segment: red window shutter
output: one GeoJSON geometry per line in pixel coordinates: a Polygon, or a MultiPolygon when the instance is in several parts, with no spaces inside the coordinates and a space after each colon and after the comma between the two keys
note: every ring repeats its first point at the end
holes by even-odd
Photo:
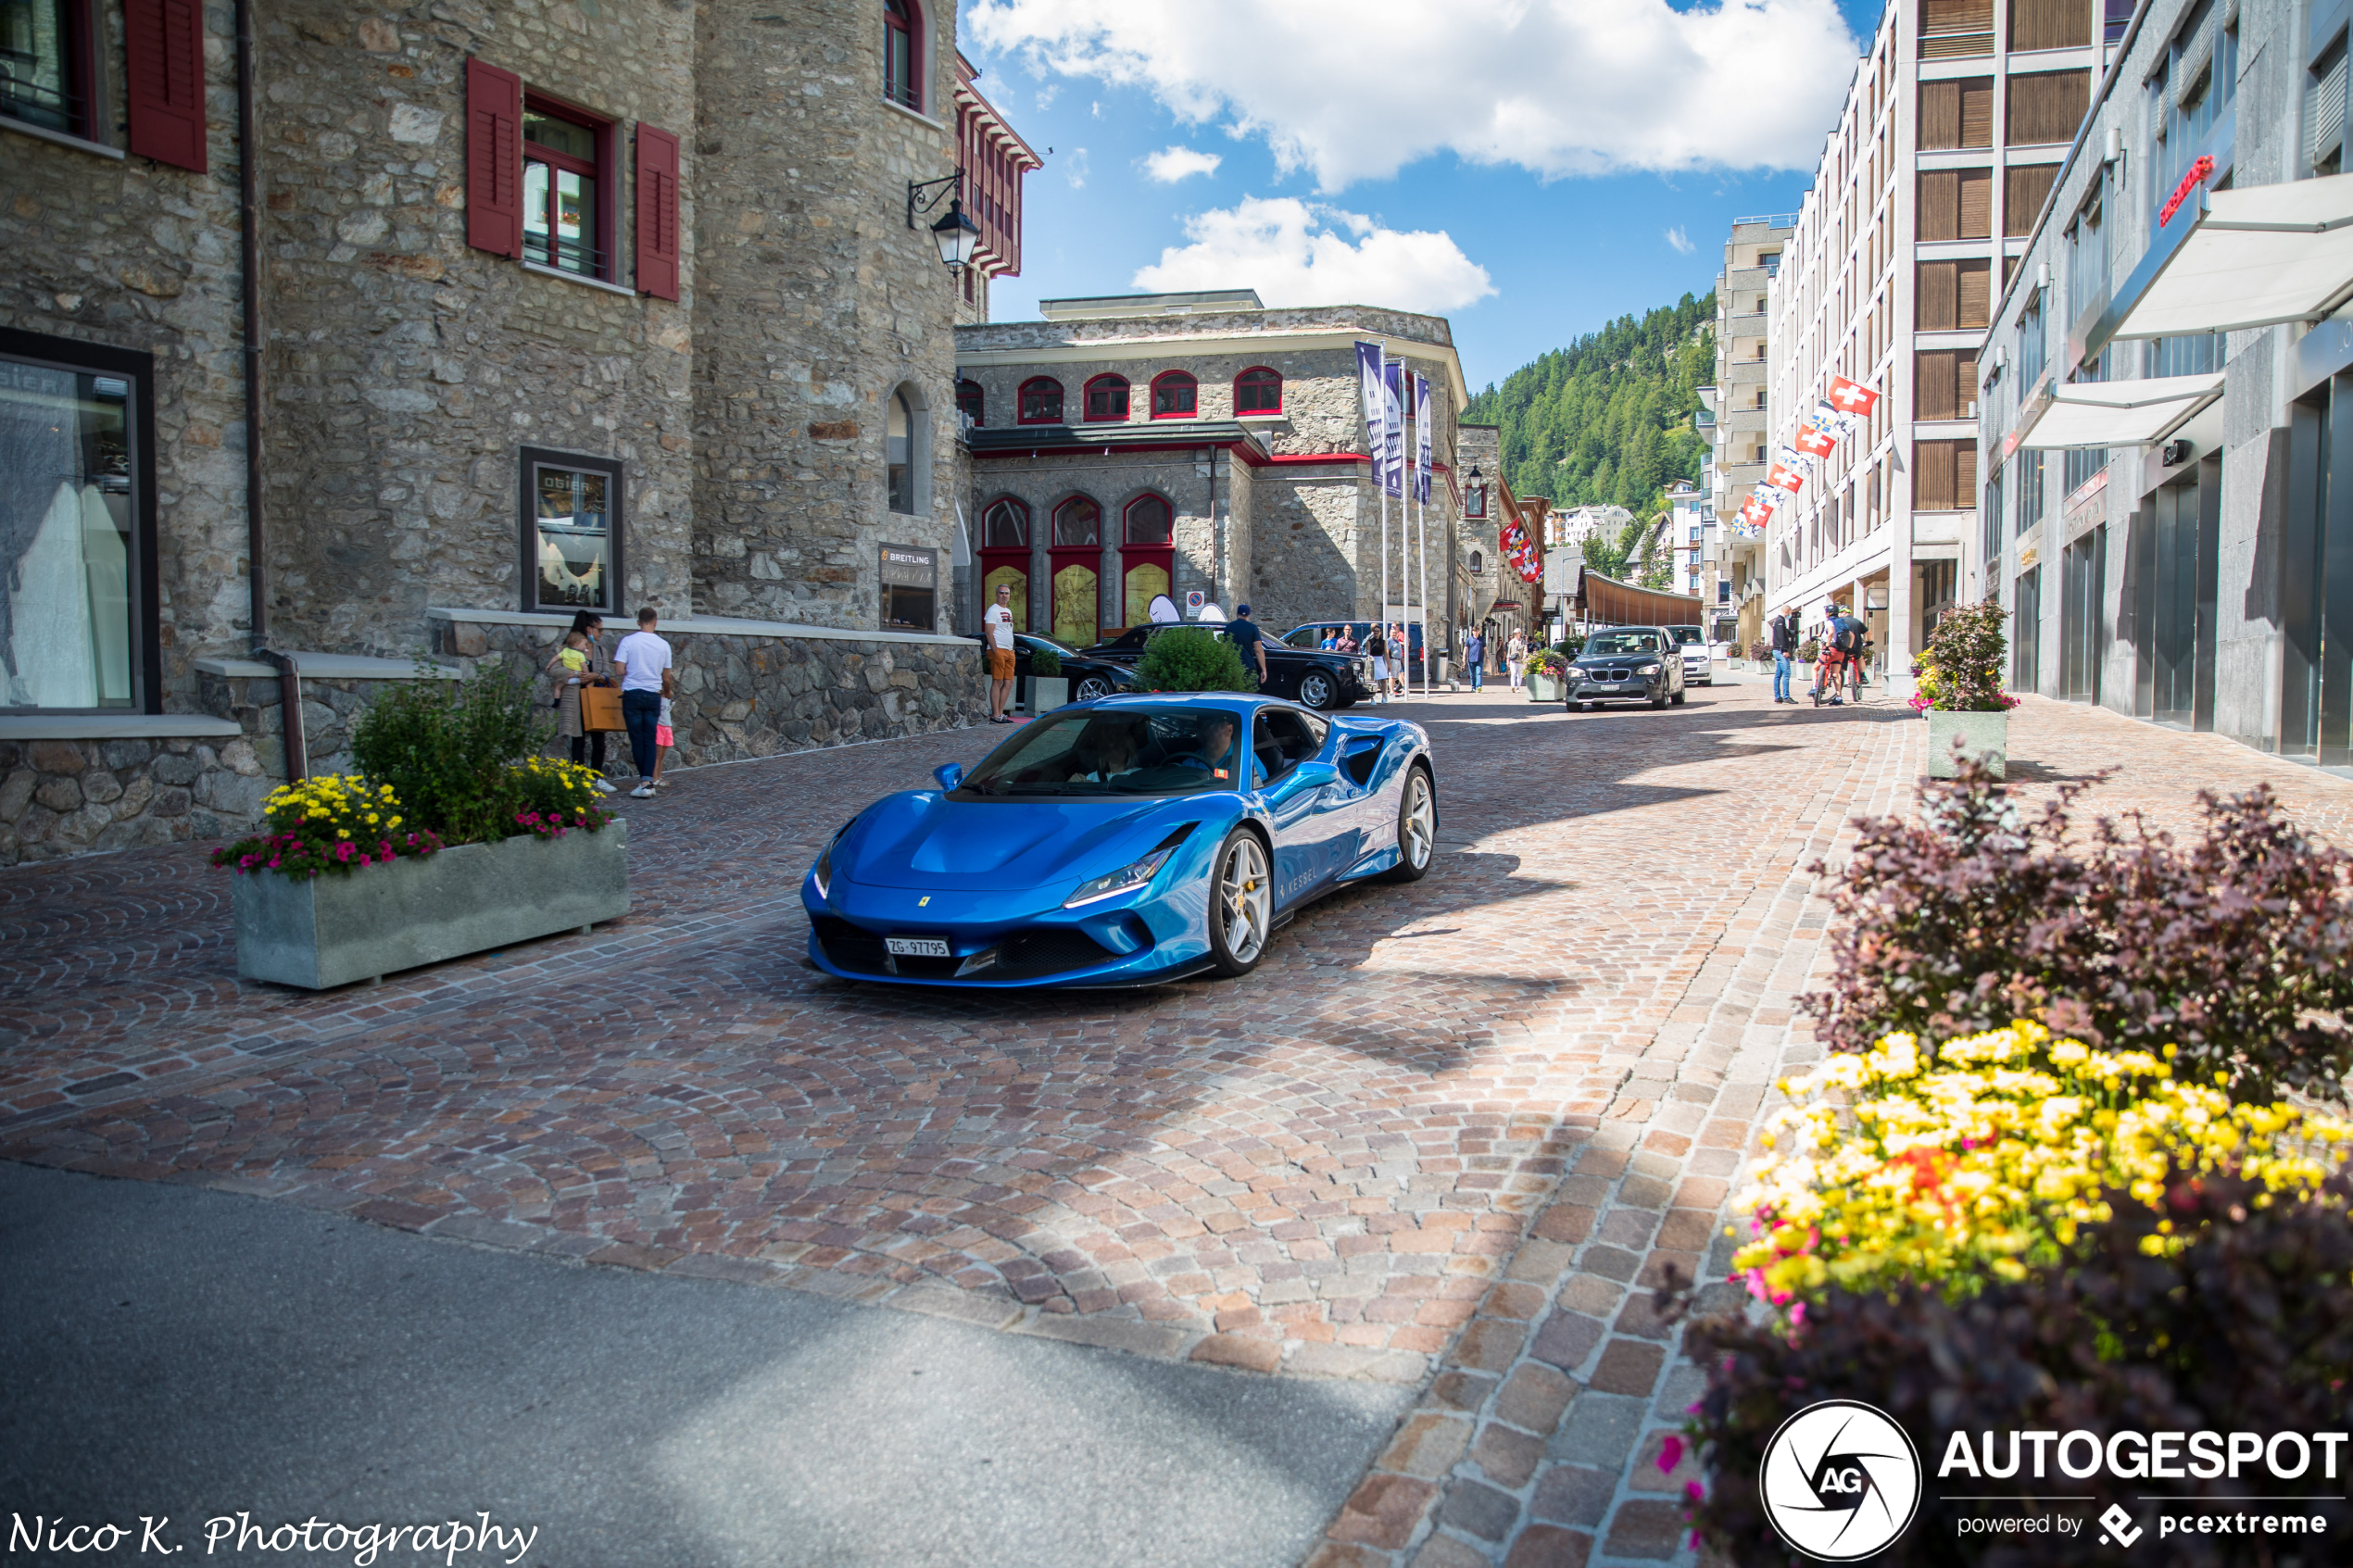
{"type": "Polygon", "coordinates": [[[467,243],[473,247],[519,259],[522,254],[523,227],[522,208],[520,123],[523,87],[520,76],[470,57],[467,71],[467,243]]]}
{"type": "Polygon", "coordinates": [[[676,136],[640,122],[637,128],[635,156],[635,285],[640,292],[675,301],[679,298],[681,249],[680,230],[680,142],[676,136]]]}
{"type": "Polygon", "coordinates": [[[208,170],[203,69],[203,31],[200,0],[124,0],[126,57],[125,94],[131,153],[200,173],[208,170]]]}

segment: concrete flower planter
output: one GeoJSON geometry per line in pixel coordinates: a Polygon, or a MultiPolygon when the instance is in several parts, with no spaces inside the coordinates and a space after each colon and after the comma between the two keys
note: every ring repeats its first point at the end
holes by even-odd
{"type": "Polygon", "coordinates": [[[1031,710],[1033,714],[1042,714],[1067,704],[1069,700],[1070,681],[1065,676],[1034,676],[1031,681],[1031,710]]]}
{"type": "Polygon", "coordinates": [[[1962,742],[1962,752],[1984,764],[1995,778],[2006,777],[2007,712],[1948,711],[1931,709],[1926,712],[1930,726],[1928,772],[1930,777],[1947,778],[1957,776],[1955,740],[1962,742]]]}
{"type": "Polygon", "coordinates": [[[429,857],[363,869],[348,876],[299,881],[267,872],[235,877],[233,908],[240,976],[314,990],[345,985],[616,918],[628,910],[625,820],[615,820],[598,833],[573,831],[554,841],[527,836],[445,849],[429,857]]]}
{"type": "Polygon", "coordinates": [[[1564,696],[1563,683],[1561,679],[1542,673],[1531,673],[1527,676],[1527,685],[1530,701],[1538,703],[1553,703],[1562,701],[1564,696]]]}

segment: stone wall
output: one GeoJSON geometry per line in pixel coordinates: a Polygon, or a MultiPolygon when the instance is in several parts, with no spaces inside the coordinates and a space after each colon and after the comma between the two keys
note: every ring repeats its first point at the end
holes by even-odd
{"type": "Polygon", "coordinates": [[[233,835],[258,820],[260,801],[271,787],[249,738],[238,737],[0,742],[0,865],[233,835]]]}
{"type": "Polygon", "coordinates": [[[1122,592],[1121,540],[1125,508],[1148,494],[1168,501],[1174,517],[1172,593],[1181,604],[1185,591],[1198,588],[1220,603],[1225,587],[1216,577],[1216,521],[1221,505],[1230,503],[1231,482],[1224,477],[1230,456],[1203,446],[1191,451],[1133,453],[1051,453],[988,458],[974,462],[969,513],[975,530],[987,508],[1004,498],[1027,507],[1031,521],[1029,632],[1051,633],[1049,550],[1055,508],[1075,496],[1091,499],[1101,510],[1103,541],[1097,558],[1100,627],[1108,628],[1128,624],[1122,592]]]}

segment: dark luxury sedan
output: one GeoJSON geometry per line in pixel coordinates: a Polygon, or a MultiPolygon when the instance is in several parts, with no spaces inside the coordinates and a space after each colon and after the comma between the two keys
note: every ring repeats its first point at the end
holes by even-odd
{"type": "Polygon", "coordinates": [[[1015,680],[1024,682],[1034,674],[1034,657],[1039,650],[1051,649],[1061,661],[1060,675],[1069,681],[1069,700],[1074,703],[1091,701],[1133,689],[1132,669],[1128,665],[1093,657],[1050,638],[1027,633],[1015,633],[1015,680]]]}
{"type": "MultiPolygon", "coordinates": [[[[1268,636],[1263,638],[1267,671],[1264,692],[1319,711],[1344,708],[1371,696],[1369,663],[1363,656],[1290,646],[1268,636]]],[[[1223,622],[1199,621],[1141,625],[1128,629],[1120,638],[1085,649],[1080,657],[1117,663],[1131,669],[1139,659],[1150,637],[1184,623],[1223,633],[1223,622]]]]}
{"type": "Polygon", "coordinates": [[[1574,711],[1590,711],[1595,703],[1605,701],[1641,701],[1657,709],[1685,701],[1685,671],[1679,646],[1667,631],[1655,627],[1617,627],[1592,632],[1564,681],[1566,705],[1574,711]]]}

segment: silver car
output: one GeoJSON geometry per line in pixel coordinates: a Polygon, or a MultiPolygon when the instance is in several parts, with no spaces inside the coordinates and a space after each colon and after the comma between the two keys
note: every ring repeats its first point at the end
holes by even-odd
{"type": "Polygon", "coordinates": [[[1686,685],[1712,685],[1713,655],[1702,627],[1697,625],[1673,625],[1663,628],[1680,647],[1684,668],[1686,685]]]}

